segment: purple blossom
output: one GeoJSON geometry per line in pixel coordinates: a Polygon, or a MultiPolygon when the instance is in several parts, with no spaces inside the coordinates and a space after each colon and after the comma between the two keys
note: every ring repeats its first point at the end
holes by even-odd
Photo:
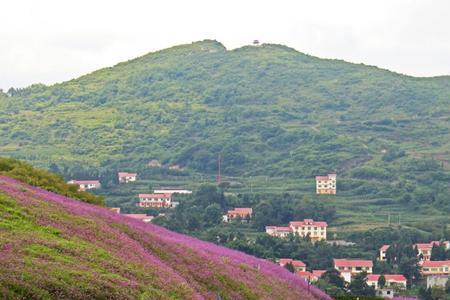
{"type": "MultiPolygon", "coordinates": [[[[331,298],[315,286],[309,286],[306,281],[273,263],[252,256],[191,237],[170,231],[164,228],[120,215],[105,208],[78,201],[35,187],[29,186],[5,176],[0,176],[0,190],[16,199],[20,206],[30,208],[30,212],[36,215],[36,220],[40,225],[60,231],[63,237],[76,237],[93,245],[107,249],[115,259],[140,266],[159,279],[158,285],[163,288],[175,287],[174,290],[182,290],[185,294],[190,292],[193,299],[215,299],[218,293],[226,293],[228,298],[239,299],[247,299],[246,292],[260,299],[282,298],[287,299],[320,299],[327,300],[331,298]]],[[[126,279],[115,282],[123,288],[136,289],[141,284],[134,274],[122,271],[121,277],[126,279]]],[[[1,257],[13,247],[4,244],[0,249],[0,268],[2,263],[1,257]]],[[[114,269],[112,262],[107,268],[114,269]]],[[[93,274],[101,278],[103,274],[93,274]]]]}

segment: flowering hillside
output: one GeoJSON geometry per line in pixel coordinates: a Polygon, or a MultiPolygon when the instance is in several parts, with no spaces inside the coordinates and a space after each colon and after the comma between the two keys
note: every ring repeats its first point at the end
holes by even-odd
{"type": "Polygon", "coordinates": [[[9,299],[150,299],[332,299],[318,289],[308,286],[306,282],[277,265],[231,250],[116,214],[104,208],[74,200],[39,188],[30,186],[6,176],[0,176],[0,299],[9,299]]]}

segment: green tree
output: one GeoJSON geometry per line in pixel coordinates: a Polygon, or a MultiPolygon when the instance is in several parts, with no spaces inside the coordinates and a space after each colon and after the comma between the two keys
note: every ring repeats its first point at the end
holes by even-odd
{"type": "Polygon", "coordinates": [[[447,255],[446,254],[446,250],[444,245],[433,245],[431,253],[431,258],[429,258],[433,261],[444,260],[446,260],[447,255]]]}
{"type": "Polygon", "coordinates": [[[374,296],[375,294],[375,290],[367,284],[367,274],[366,272],[362,272],[353,276],[352,280],[349,286],[349,289],[351,293],[355,295],[366,296],[374,296]]]}
{"type": "Polygon", "coordinates": [[[288,263],[283,266],[288,270],[293,273],[295,273],[295,269],[292,263],[288,263]]]}
{"type": "Polygon", "coordinates": [[[222,217],[222,210],[219,204],[215,203],[212,204],[206,207],[203,218],[206,224],[210,225],[220,224],[222,217]]]}
{"type": "Polygon", "coordinates": [[[386,279],[384,275],[382,274],[381,274],[378,279],[378,285],[380,288],[384,288],[384,287],[386,283],[386,279]]]}

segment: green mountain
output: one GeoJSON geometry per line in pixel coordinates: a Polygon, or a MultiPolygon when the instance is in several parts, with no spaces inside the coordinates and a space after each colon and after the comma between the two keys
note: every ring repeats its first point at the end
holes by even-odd
{"type": "Polygon", "coordinates": [[[282,185],[288,180],[302,182],[302,187],[314,191],[313,176],[330,171],[339,172],[338,188],[342,195],[377,198],[391,203],[401,201],[402,206],[427,205],[448,210],[450,171],[450,77],[414,78],[374,67],[314,57],[280,45],[248,46],[228,51],[219,42],[207,40],[156,52],[53,86],[36,85],[23,89],[12,89],[0,97],[0,154],[28,160],[36,165],[60,171],[67,176],[82,173],[98,176],[121,168],[146,173],[148,160],[157,159],[165,166],[176,164],[186,168],[184,172],[214,174],[217,170],[217,156],[222,156],[222,173],[239,177],[262,176],[282,178],[282,185]]]}
{"type": "MultiPolygon", "coordinates": [[[[120,215],[105,208],[62,196],[47,190],[59,190],[64,183],[44,171],[29,169],[28,178],[37,179],[39,187],[47,179],[46,190],[0,174],[0,299],[240,299],[315,299],[330,300],[329,296],[299,277],[276,264],[190,237],[175,233],[158,226],[120,215]]],[[[7,164],[11,166],[13,161],[1,160],[2,172],[7,164]]],[[[22,168],[15,165],[14,170],[22,168]]]]}

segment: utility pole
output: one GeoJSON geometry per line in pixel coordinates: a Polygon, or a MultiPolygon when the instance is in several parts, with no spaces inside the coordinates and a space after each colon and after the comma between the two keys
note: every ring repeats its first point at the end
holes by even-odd
{"type": "Polygon", "coordinates": [[[221,183],[221,156],[219,152],[218,159],[218,169],[217,184],[220,185],[221,183]]]}

